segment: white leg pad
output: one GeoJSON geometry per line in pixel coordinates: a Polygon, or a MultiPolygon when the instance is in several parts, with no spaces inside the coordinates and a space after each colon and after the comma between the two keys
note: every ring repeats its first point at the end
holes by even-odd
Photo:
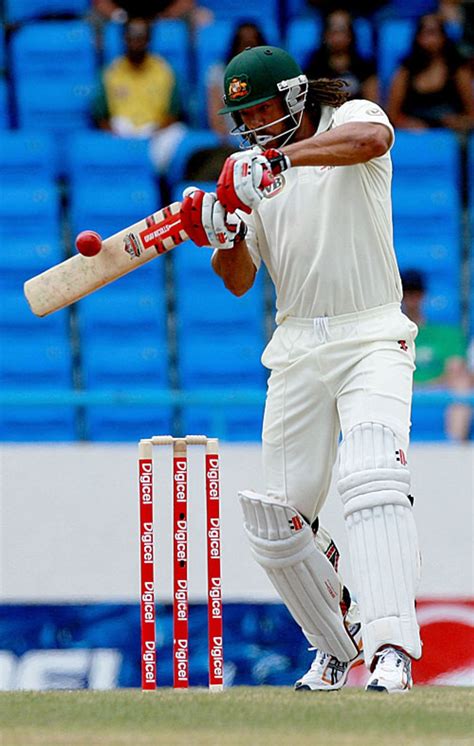
{"type": "Polygon", "coordinates": [[[341,445],[338,488],[343,502],[353,574],[363,627],[364,654],[367,665],[371,663],[375,652],[384,644],[398,645],[414,658],[421,657],[421,644],[414,603],[420,572],[420,561],[417,535],[411,504],[408,498],[410,478],[403,452],[397,449],[396,436],[388,427],[374,423],[362,423],[350,431],[341,445]]]}
{"type": "Polygon", "coordinates": [[[311,644],[323,651],[335,656],[342,661],[348,661],[354,658],[359,651],[345,626],[340,608],[341,585],[333,566],[322,552],[317,548],[313,532],[297,510],[288,505],[250,491],[238,493],[244,515],[245,528],[254,557],[265,570],[270,580],[311,644]]]}

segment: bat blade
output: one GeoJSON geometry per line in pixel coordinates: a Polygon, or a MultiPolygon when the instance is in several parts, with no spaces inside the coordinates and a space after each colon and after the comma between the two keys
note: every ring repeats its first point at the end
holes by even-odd
{"type": "Polygon", "coordinates": [[[135,269],[159,255],[167,252],[189,238],[182,227],[179,215],[180,202],[175,202],[148,217],[105,239],[102,243],[101,251],[93,257],[88,257],[78,254],[26,281],[24,285],[24,292],[33,314],[41,317],[62,309],[135,269]]]}

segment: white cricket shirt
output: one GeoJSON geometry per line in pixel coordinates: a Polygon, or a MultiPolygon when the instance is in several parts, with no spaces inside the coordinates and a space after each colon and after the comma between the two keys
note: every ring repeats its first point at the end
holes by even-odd
{"type": "MultiPolygon", "coordinates": [[[[275,285],[278,324],[287,316],[309,318],[337,315],[361,311],[378,306],[401,301],[402,289],[394,251],[391,206],[391,158],[389,152],[366,163],[348,166],[294,167],[283,173],[251,216],[244,215],[249,227],[246,241],[257,269],[263,260],[275,285]]],[[[383,110],[375,103],[364,100],[353,100],[338,108],[322,107],[322,114],[316,135],[349,122],[383,123],[393,133],[393,128],[383,110]]]]}

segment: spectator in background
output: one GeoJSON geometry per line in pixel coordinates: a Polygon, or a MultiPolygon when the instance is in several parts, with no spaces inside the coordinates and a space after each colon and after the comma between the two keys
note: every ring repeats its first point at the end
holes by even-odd
{"type": "Polygon", "coordinates": [[[150,39],[150,24],[144,19],[134,19],[127,22],[124,27],[125,55],[114,60],[103,72],[93,109],[93,116],[99,128],[110,131],[121,137],[142,138],[152,138],[152,147],[153,159],[158,171],[163,171],[186,130],[185,126],[179,119],[180,112],[176,80],[173,71],[165,60],[149,51],[150,39]]]}
{"type": "Polygon", "coordinates": [[[229,61],[240,52],[249,47],[261,46],[268,44],[258,25],[250,21],[243,21],[235,29],[228,52],[224,61],[212,65],[208,70],[206,83],[207,87],[208,117],[209,124],[212,130],[227,140],[229,132],[235,125],[230,115],[224,117],[217,114],[223,105],[223,85],[224,71],[229,61]]]}
{"type": "MultiPolygon", "coordinates": [[[[422,306],[426,289],[424,277],[418,270],[411,269],[401,273],[403,289],[403,311],[419,328],[416,340],[416,370],[414,376],[415,387],[426,386],[446,388],[460,394],[466,394],[473,386],[473,378],[467,367],[466,351],[466,341],[460,328],[453,325],[433,324],[426,321],[422,306]]],[[[448,437],[456,441],[463,441],[469,438],[472,415],[472,408],[464,404],[453,404],[446,408],[445,421],[445,430],[448,437]]]]}
{"type": "Polygon", "coordinates": [[[355,39],[351,15],[347,10],[339,9],[330,12],[326,18],[323,36],[323,43],[321,48],[313,51],[305,67],[305,72],[310,80],[319,78],[342,79],[348,84],[349,98],[366,99],[378,102],[379,96],[379,89],[375,63],[359,55],[356,49],[355,39]]]}
{"type": "Polygon", "coordinates": [[[472,129],[474,125],[474,104],[469,66],[454,44],[447,35],[444,25],[439,17],[433,14],[421,16],[418,23],[411,52],[403,61],[393,78],[387,108],[389,117],[395,126],[414,129],[423,129],[429,127],[446,127],[460,131],[472,129]]]}

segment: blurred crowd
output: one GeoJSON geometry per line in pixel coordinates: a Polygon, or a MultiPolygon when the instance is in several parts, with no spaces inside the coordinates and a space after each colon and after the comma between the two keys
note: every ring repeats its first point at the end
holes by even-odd
{"type": "MultiPolygon", "coordinates": [[[[463,136],[474,129],[474,0],[440,0],[416,19],[411,44],[395,70],[388,85],[382,83],[377,55],[371,56],[357,44],[356,22],[363,17],[371,31],[373,51],[378,49],[380,24],[396,15],[396,2],[365,0],[358,2],[315,0],[300,0],[301,12],[316,15],[322,25],[322,36],[309,45],[302,67],[308,78],[338,78],[344,80],[352,98],[366,98],[382,104],[396,128],[416,130],[445,127],[463,136]]],[[[148,138],[151,143],[151,154],[158,176],[165,174],[174,153],[194,122],[190,121],[189,106],[184,105],[190,93],[188,81],[177,79],[173,61],[151,50],[153,22],[162,19],[179,19],[185,21],[193,40],[198,30],[213,23],[214,15],[211,8],[199,5],[199,0],[92,0],[87,18],[95,29],[99,54],[107,25],[115,24],[123,38],[123,53],[103,66],[91,107],[91,125],[124,138],[148,138]]],[[[423,310],[425,278],[415,267],[403,275],[405,313],[419,325],[415,386],[425,388],[448,388],[462,395],[474,388],[473,346],[458,327],[434,325],[426,321],[423,310]]],[[[234,121],[217,113],[221,107],[223,72],[228,61],[244,48],[269,43],[267,27],[251,18],[237,21],[224,57],[208,67],[200,97],[204,99],[208,127],[219,137],[221,145],[210,150],[196,160],[197,171],[188,170],[185,177],[208,180],[217,178],[223,158],[238,147],[237,142],[228,136],[234,121]]],[[[472,408],[466,404],[452,404],[446,411],[445,431],[450,440],[463,441],[473,436],[472,408]]]]}
{"type": "MultiPolygon", "coordinates": [[[[385,106],[395,126],[419,130],[430,127],[444,127],[459,131],[468,131],[474,128],[474,79],[473,2],[440,2],[438,12],[419,16],[410,51],[402,60],[392,79],[386,101],[382,97],[376,60],[363,55],[357,50],[350,2],[327,3],[309,0],[308,5],[317,7],[323,16],[324,27],[321,44],[312,49],[302,66],[309,78],[341,78],[346,81],[351,98],[368,98],[385,106]],[[455,28],[459,41],[454,40],[448,29],[455,28]]],[[[124,76],[126,66],[133,75],[133,87],[120,103],[122,110],[130,108],[129,125],[124,134],[129,136],[135,131],[138,137],[152,128],[160,130],[184,118],[176,95],[170,95],[170,88],[175,84],[169,62],[150,52],[149,24],[156,18],[183,18],[193,26],[212,23],[212,11],[199,7],[194,0],[165,0],[147,3],[118,3],[113,0],[95,0],[94,9],[98,19],[123,22],[126,45],[125,59],[120,62],[124,76]],[[144,113],[137,119],[135,101],[152,81],[165,103],[158,112],[148,105],[148,121],[144,122],[144,113]]],[[[216,132],[226,138],[231,123],[217,116],[222,97],[221,82],[223,69],[230,58],[246,47],[267,43],[264,30],[256,22],[246,21],[237,24],[224,60],[209,71],[206,91],[209,125],[216,132]]],[[[357,16],[365,15],[375,20],[388,4],[381,2],[358,3],[357,16]]],[[[114,127],[114,114],[112,109],[108,122],[104,117],[96,118],[100,127],[114,127]]],[[[110,83],[105,88],[105,100],[113,107],[114,94],[110,83]]],[[[119,62],[115,61],[104,72],[104,78],[111,77],[119,62]]],[[[125,119],[122,111],[120,122],[125,119]]]]}

